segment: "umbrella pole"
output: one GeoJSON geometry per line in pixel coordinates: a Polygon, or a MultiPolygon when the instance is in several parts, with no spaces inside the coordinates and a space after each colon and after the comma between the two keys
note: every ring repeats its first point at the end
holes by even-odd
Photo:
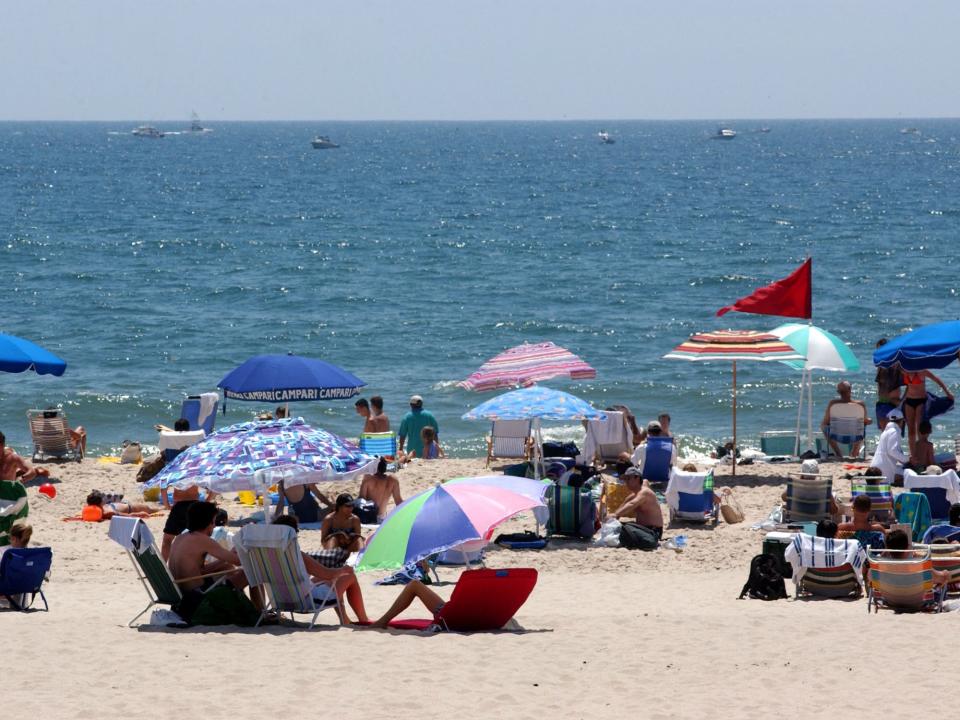
{"type": "Polygon", "coordinates": [[[737,441],[737,425],[736,421],[737,409],[737,397],[736,362],[734,359],[732,371],[732,393],[733,401],[732,405],[733,435],[732,466],[732,473],[735,478],[736,475],[736,463],[737,441]]]}
{"type": "Polygon", "coordinates": [[[808,372],[807,379],[807,388],[808,392],[807,405],[807,421],[808,419],[807,435],[809,448],[815,452],[816,445],[813,433],[812,408],[812,370],[808,372]]]}
{"type": "Polygon", "coordinates": [[[807,371],[803,369],[801,379],[801,386],[799,395],[795,439],[795,450],[794,455],[799,456],[799,449],[801,442],[801,423],[802,411],[804,400],[804,385],[807,371]]]}
{"type": "Polygon", "coordinates": [[[541,423],[540,418],[536,416],[535,421],[535,436],[536,446],[534,450],[534,460],[535,480],[541,480],[541,475],[542,457],[543,447],[541,423]]]}

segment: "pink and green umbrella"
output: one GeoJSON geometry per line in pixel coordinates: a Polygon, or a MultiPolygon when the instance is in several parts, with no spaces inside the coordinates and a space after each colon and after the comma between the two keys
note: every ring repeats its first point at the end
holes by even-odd
{"type": "Polygon", "coordinates": [[[500,475],[454,479],[429,489],[405,501],[390,514],[370,539],[357,566],[358,570],[399,568],[469,541],[488,540],[496,526],[518,513],[544,505],[543,497],[548,485],[539,481],[500,475]]]}

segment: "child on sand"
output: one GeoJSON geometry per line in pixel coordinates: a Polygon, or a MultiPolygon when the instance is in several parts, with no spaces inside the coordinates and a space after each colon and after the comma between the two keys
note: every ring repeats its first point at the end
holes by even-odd
{"type": "Polygon", "coordinates": [[[430,426],[426,426],[421,431],[421,438],[423,445],[423,459],[440,459],[445,457],[444,452],[437,439],[436,432],[434,428],[430,426]]]}
{"type": "Polygon", "coordinates": [[[914,453],[910,459],[910,463],[914,470],[919,472],[934,464],[934,447],[929,437],[932,432],[932,424],[927,420],[922,420],[918,426],[918,430],[919,436],[914,445],[914,453]]]}

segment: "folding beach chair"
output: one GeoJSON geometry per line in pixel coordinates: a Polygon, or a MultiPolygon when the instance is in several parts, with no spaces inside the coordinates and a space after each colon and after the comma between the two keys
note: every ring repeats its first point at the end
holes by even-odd
{"type": "Polygon", "coordinates": [[[621,411],[606,410],[606,419],[587,421],[583,454],[578,460],[583,463],[589,463],[596,462],[600,464],[613,463],[617,461],[622,453],[631,454],[634,448],[632,442],[632,434],[628,428],[625,414],[621,411]]]}
{"type": "Polygon", "coordinates": [[[862,478],[853,478],[851,482],[851,499],[855,500],[858,496],[865,495],[871,499],[871,513],[879,523],[888,523],[895,520],[893,491],[890,484],[885,482],[880,484],[870,484],[862,478]]]}
{"type": "Polygon", "coordinates": [[[432,619],[395,620],[389,624],[392,629],[424,630],[432,627],[453,632],[470,632],[499,630],[510,621],[532,592],[538,577],[537,570],[530,568],[512,568],[508,570],[481,569],[463,571],[449,599],[432,619]]]}
{"type": "Polygon", "coordinates": [[[197,443],[205,438],[205,434],[203,430],[193,430],[191,431],[161,431],[159,436],[158,445],[159,451],[164,457],[165,462],[169,463],[185,448],[197,443]]]}
{"type": "Polygon", "coordinates": [[[892,550],[876,551],[870,548],[868,555],[870,566],[869,575],[868,614],[872,606],[876,613],[881,605],[895,610],[906,611],[930,610],[941,613],[946,587],[935,588],[932,576],[933,565],[929,548],[915,548],[908,550],[892,550]]]}
{"type": "Polygon", "coordinates": [[[6,598],[12,608],[25,612],[32,604],[39,593],[44,605],[44,610],[50,610],[41,586],[49,573],[52,562],[52,550],[48,547],[36,548],[9,548],[4,552],[0,561],[0,596],[6,598]]]}
{"type": "Polygon", "coordinates": [[[863,405],[852,403],[835,403],[831,406],[827,434],[829,438],[841,446],[846,446],[846,454],[850,456],[853,446],[858,443],[862,444],[858,457],[865,457],[865,434],[864,411],[863,405]]]}
{"type": "Polygon", "coordinates": [[[156,605],[176,606],[184,597],[158,552],[150,529],[141,518],[115,516],[111,518],[108,535],[127,551],[137,575],[149,598],[149,604],[129,621],[128,627],[132,627],[139,618],[156,605]]]}
{"type": "Polygon", "coordinates": [[[263,586],[268,600],[255,625],[260,624],[270,610],[290,613],[292,621],[294,613],[313,613],[309,627],[313,627],[320,612],[328,608],[335,608],[342,621],[343,615],[334,588],[328,583],[314,583],[305,568],[294,528],[282,525],[247,525],[235,536],[235,546],[241,561],[241,565],[251,587],[263,586]]]}
{"type": "Polygon", "coordinates": [[[786,501],[783,518],[785,522],[816,522],[830,518],[830,511],[832,495],[832,477],[825,475],[819,475],[813,476],[804,474],[790,473],[787,480],[786,501]]]}
{"type": "Polygon", "coordinates": [[[660,436],[646,438],[646,450],[642,472],[643,478],[651,482],[668,483],[670,476],[670,471],[674,450],[673,438],[660,436]]]}
{"type": "Polygon", "coordinates": [[[191,431],[203,430],[206,435],[213,433],[215,424],[216,415],[219,404],[219,396],[215,393],[202,393],[201,395],[189,396],[182,403],[180,416],[189,422],[191,431]]]}
{"type": "Polygon", "coordinates": [[[933,568],[937,570],[948,572],[950,576],[950,580],[948,584],[948,592],[955,592],[960,591],[960,547],[954,544],[913,545],[917,549],[926,549],[930,551],[933,568]]]}
{"type": "Polygon", "coordinates": [[[491,433],[488,439],[488,451],[486,465],[490,465],[492,459],[529,459],[532,443],[531,436],[532,420],[502,420],[492,422],[491,433]]]}
{"type": "Polygon", "coordinates": [[[786,549],[784,556],[791,566],[796,598],[802,595],[830,598],[860,597],[863,591],[861,583],[863,565],[866,559],[866,552],[857,540],[839,540],[812,536],[800,533],[796,535],[786,549]]]}
{"type": "Polygon", "coordinates": [[[934,523],[947,521],[949,515],[949,511],[951,504],[960,502],[960,478],[955,471],[951,470],[938,475],[919,475],[908,468],[904,473],[904,489],[909,491],[922,493],[926,496],[930,506],[931,517],[934,523]]]}
{"type": "Polygon", "coordinates": [[[717,521],[718,509],[714,496],[714,480],[712,471],[704,472],[691,472],[675,469],[671,469],[669,482],[665,494],[671,521],[676,519],[704,523],[710,520],[717,521]]]}
{"type": "Polygon", "coordinates": [[[361,433],[359,440],[359,447],[362,452],[368,455],[381,457],[396,468],[399,466],[395,463],[398,450],[398,442],[396,433],[392,431],[387,432],[373,433],[361,433]]]}
{"type": "Polygon", "coordinates": [[[74,446],[71,439],[70,430],[66,417],[61,411],[48,411],[35,409],[27,411],[30,430],[34,446],[32,461],[37,462],[53,458],[58,459],[71,459],[79,462],[83,459],[79,446],[74,446]]]}

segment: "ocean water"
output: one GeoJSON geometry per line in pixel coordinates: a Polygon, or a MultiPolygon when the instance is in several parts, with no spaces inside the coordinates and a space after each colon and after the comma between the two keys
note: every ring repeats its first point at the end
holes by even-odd
{"type": "MultiPolygon", "coordinates": [[[[782,319],[733,313],[716,319],[714,310],[791,271],[809,254],[814,257],[814,321],[849,341],[864,367],[848,376],[860,397],[874,399],[870,354],[877,338],[959,315],[954,259],[960,234],[960,120],[908,121],[740,121],[735,141],[709,140],[717,125],[700,122],[403,123],[213,123],[213,133],[142,139],[127,134],[135,123],[0,123],[0,265],[3,271],[1,331],[30,338],[62,356],[70,365],[64,377],[0,374],[0,428],[13,446],[28,450],[27,409],[62,403],[72,423],[87,426],[93,450],[108,452],[127,438],[154,442],[153,423],[174,421],[183,394],[212,390],[221,377],[252,354],[289,351],[335,362],[362,377],[397,422],[411,393],[420,393],[441,424],[441,439],[453,455],[480,454],[487,425],[459,420],[462,413],[486,398],[453,386],[490,356],[521,342],[551,340],[576,352],[598,369],[595,381],[551,381],[601,406],[625,402],[644,421],[668,410],[687,449],[704,450],[731,434],[729,366],[664,360],[662,356],[693,332],[724,327],[771,329],[782,319]],[[308,143],[315,133],[326,133],[342,147],[318,152],[308,143]],[[617,137],[616,145],[601,145],[594,134],[602,127],[617,137]]],[[[738,428],[747,445],[763,430],[788,429],[795,424],[799,374],[778,363],[740,363],[738,428]]],[[[351,402],[298,403],[293,411],[334,432],[356,437],[361,425],[351,402]]],[[[231,401],[219,425],[247,419],[267,407],[231,401]]],[[[815,406],[822,408],[839,376],[816,375],[815,406]]],[[[958,433],[957,413],[939,418],[935,433],[941,440],[958,433]]],[[[576,427],[554,427],[554,437],[577,437],[576,427]]],[[[954,387],[960,376],[953,366],[941,374],[954,387]]]]}

